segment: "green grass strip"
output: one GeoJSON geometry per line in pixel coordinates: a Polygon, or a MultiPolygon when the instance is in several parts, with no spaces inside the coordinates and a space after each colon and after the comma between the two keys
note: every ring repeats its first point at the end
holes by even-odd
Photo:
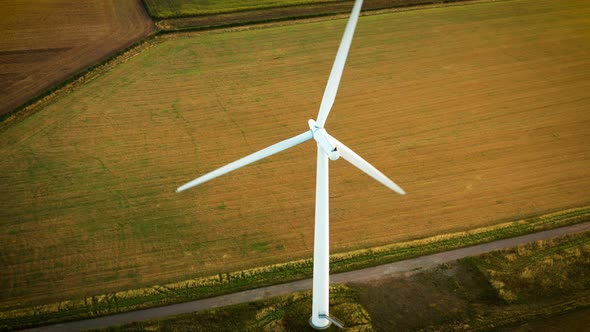
{"type": "Polygon", "coordinates": [[[295,7],[305,5],[317,5],[334,3],[338,0],[283,0],[279,1],[275,0],[237,0],[211,1],[204,5],[198,1],[192,0],[171,0],[167,1],[147,0],[141,0],[151,17],[158,19],[163,19],[187,17],[198,16],[204,16],[257,10],[278,8],[295,7]]]}
{"type": "MultiPolygon", "coordinates": [[[[276,284],[304,279],[312,277],[312,259],[303,259],[295,261],[239,271],[224,273],[212,276],[186,280],[167,284],[100,295],[74,300],[0,312],[0,330],[22,328],[74,320],[78,320],[199,299],[276,284]]],[[[496,225],[463,232],[452,233],[378,247],[331,255],[331,272],[336,273],[354,270],[478,244],[484,243],[583,222],[590,220],[590,205],[531,218],[496,225]]]]}
{"type": "Polygon", "coordinates": [[[55,93],[63,92],[63,90],[71,90],[75,84],[82,83],[94,76],[103,72],[105,68],[117,63],[116,60],[124,58],[126,53],[133,52],[138,52],[144,47],[148,46],[153,39],[160,34],[156,31],[150,35],[122,49],[115,51],[97,63],[72,74],[61,82],[41,92],[36,96],[14,109],[0,115],[0,133],[4,127],[12,125],[14,121],[30,115],[47,103],[46,99],[50,97],[55,93]],[[40,101],[42,105],[35,105],[40,101]]]}

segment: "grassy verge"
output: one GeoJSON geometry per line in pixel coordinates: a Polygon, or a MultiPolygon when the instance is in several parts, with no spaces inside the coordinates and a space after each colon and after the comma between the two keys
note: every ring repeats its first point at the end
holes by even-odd
{"type": "MultiPolygon", "coordinates": [[[[89,318],[145,308],[209,297],[254,288],[308,278],[312,276],[312,259],[304,259],[290,262],[241,271],[232,272],[149,287],[94,296],[86,298],[0,312],[0,329],[19,328],[89,318]]],[[[581,207],[536,217],[463,232],[454,233],[379,247],[331,255],[331,273],[343,272],[458,248],[497,240],[586,221],[590,220],[590,207],[581,207]]]]}
{"type": "Polygon", "coordinates": [[[97,77],[102,73],[117,64],[128,59],[132,56],[137,54],[146,48],[150,46],[153,40],[160,33],[156,32],[148,37],[138,41],[124,48],[109,55],[99,62],[91,66],[71,75],[63,81],[48,89],[13,110],[0,115],[0,132],[24,117],[28,116],[44,106],[48,105],[51,101],[60,96],[71,91],[80,85],[85,83],[97,77]]]}
{"type": "MultiPolygon", "coordinates": [[[[149,0],[145,0],[144,4],[160,29],[166,31],[192,31],[216,28],[223,28],[257,24],[317,18],[349,13],[353,5],[353,1],[291,1],[264,3],[258,3],[253,7],[246,3],[238,6],[231,6],[214,3],[211,8],[205,8],[201,5],[198,9],[185,6],[181,9],[174,4],[153,3],[149,0]]],[[[462,2],[470,2],[482,0],[377,0],[363,3],[363,12],[379,12],[386,10],[447,4],[462,2]]]]}
{"type": "Polygon", "coordinates": [[[580,236],[574,236],[540,241],[505,250],[465,259],[465,261],[476,266],[486,277],[496,292],[498,297],[508,304],[522,304],[535,303],[547,297],[557,297],[590,287],[590,275],[587,274],[590,269],[590,232],[580,236]]]}
{"type": "MultiPolygon", "coordinates": [[[[313,331],[308,324],[311,308],[311,292],[306,291],[259,301],[218,308],[187,314],[180,315],[164,319],[143,321],[121,326],[106,328],[98,331],[236,331],[313,331]]],[[[368,313],[356,301],[356,291],[344,285],[337,285],[330,288],[331,308],[331,314],[337,317],[343,317],[343,321],[349,331],[374,331],[368,313]]],[[[333,326],[326,331],[335,331],[339,329],[333,326]]]]}
{"type": "Polygon", "coordinates": [[[463,259],[463,262],[473,266],[485,276],[497,297],[507,308],[495,315],[494,319],[478,321],[476,327],[483,329],[491,329],[500,326],[510,326],[526,321],[533,321],[573,311],[590,306],[590,232],[587,233],[534,242],[509,249],[463,259]]]}
{"type": "MultiPolygon", "coordinates": [[[[143,0],[143,3],[151,17],[155,19],[165,19],[182,18],[200,16],[211,16],[231,13],[256,12],[265,11],[265,14],[272,15],[271,11],[275,10],[281,12],[289,11],[294,14],[312,7],[315,12],[334,11],[340,12],[345,8],[349,10],[352,7],[353,1],[321,0],[286,0],[282,1],[270,0],[249,0],[211,1],[207,3],[199,2],[195,0],[177,0],[165,1],[143,0]]],[[[428,4],[437,4],[450,2],[467,1],[465,0],[374,0],[365,2],[364,7],[370,10],[409,6],[428,4]]]]}
{"type": "Polygon", "coordinates": [[[206,2],[193,0],[174,0],[168,1],[142,0],[148,12],[152,17],[161,19],[166,18],[217,14],[231,12],[244,11],[260,9],[284,7],[311,4],[335,2],[337,0],[284,0],[280,1],[274,0],[240,0],[210,1],[206,2]]]}
{"type": "MultiPolygon", "coordinates": [[[[564,314],[582,312],[590,306],[589,285],[590,261],[590,232],[541,241],[474,257],[464,259],[457,263],[443,266],[404,278],[393,278],[383,281],[350,286],[338,285],[331,288],[331,314],[344,320],[348,331],[424,330],[429,331],[476,331],[496,329],[564,314]]],[[[311,309],[310,292],[302,292],[255,302],[225,307],[156,320],[150,320],[104,329],[100,331],[192,331],[312,331],[307,322],[311,309]]],[[[580,320],[578,314],[569,319],[580,320]]],[[[563,315],[563,322],[572,325],[563,315]]]]}
{"type": "Polygon", "coordinates": [[[259,26],[267,24],[281,23],[290,24],[294,22],[288,22],[298,20],[300,24],[302,20],[311,20],[315,19],[322,20],[329,16],[334,16],[340,14],[339,12],[318,12],[320,13],[292,15],[284,15],[277,17],[266,17],[262,18],[252,17],[239,18],[235,19],[207,20],[193,20],[183,20],[179,22],[161,21],[157,23],[160,34],[170,34],[203,31],[217,29],[226,29],[253,26],[259,26]]]}

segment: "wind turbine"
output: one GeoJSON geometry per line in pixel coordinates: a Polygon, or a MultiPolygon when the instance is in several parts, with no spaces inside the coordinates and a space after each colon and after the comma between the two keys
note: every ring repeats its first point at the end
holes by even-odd
{"type": "Polygon", "coordinates": [[[406,192],[378,170],[342,143],[328,134],[324,126],[329,113],[333,105],[363,1],[357,0],[354,5],[333,65],[320,107],[319,114],[316,121],[308,120],[309,130],[303,133],[275,144],[217,169],[195,179],[179,187],[176,191],[181,192],[247,165],[312,139],[316,140],[317,148],[316,199],[313,270],[312,313],[310,320],[311,326],[317,329],[325,329],[333,323],[342,328],[341,323],[329,315],[329,180],[328,159],[336,160],[341,157],[385,186],[402,195],[406,192]]]}

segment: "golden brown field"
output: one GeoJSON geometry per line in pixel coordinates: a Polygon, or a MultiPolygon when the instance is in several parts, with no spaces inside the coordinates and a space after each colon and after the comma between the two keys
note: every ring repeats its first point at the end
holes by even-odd
{"type": "MultiPolygon", "coordinates": [[[[4,309],[218,273],[311,256],[313,237],[315,147],[311,142],[186,192],[175,195],[174,188],[196,176],[307,129],[306,120],[315,116],[346,20],[339,20],[248,31],[196,33],[156,39],[153,46],[0,133],[0,244],[1,284],[0,307],[4,309]]],[[[328,131],[391,177],[409,193],[400,198],[344,162],[331,162],[331,245],[334,253],[478,227],[589,203],[590,173],[590,6],[585,0],[568,2],[519,0],[361,17],[338,97],[327,124],[328,131]]]]}
{"type": "Polygon", "coordinates": [[[4,0],[1,5],[0,26],[0,115],[13,110],[25,102],[77,72],[94,64],[109,55],[132,44],[145,37],[153,31],[153,24],[143,8],[140,0],[99,0],[83,1],[61,0],[54,1],[20,0],[4,0]]]}

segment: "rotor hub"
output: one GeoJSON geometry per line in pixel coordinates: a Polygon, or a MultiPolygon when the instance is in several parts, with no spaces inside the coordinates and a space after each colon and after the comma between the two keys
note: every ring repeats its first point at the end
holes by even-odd
{"type": "Polygon", "coordinates": [[[340,155],[335,144],[334,144],[324,128],[319,128],[314,120],[309,119],[308,124],[313,135],[313,138],[317,143],[320,148],[331,160],[335,160],[339,159],[340,155]]]}

